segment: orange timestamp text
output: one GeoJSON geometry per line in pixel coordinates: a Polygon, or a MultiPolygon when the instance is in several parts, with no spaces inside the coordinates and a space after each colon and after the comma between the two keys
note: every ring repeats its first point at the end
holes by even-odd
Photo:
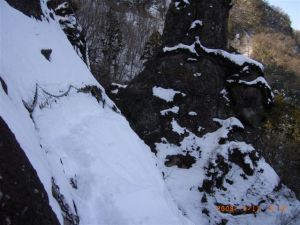
{"type": "MultiPolygon", "coordinates": [[[[240,213],[256,213],[261,211],[261,210],[260,206],[256,205],[244,206],[238,206],[240,207],[233,205],[216,205],[216,209],[221,212],[224,213],[229,213],[233,214],[240,213]]],[[[287,210],[288,206],[284,205],[281,206],[273,205],[272,204],[262,211],[277,212],[275,211],[283,213],[287,210]]]]}

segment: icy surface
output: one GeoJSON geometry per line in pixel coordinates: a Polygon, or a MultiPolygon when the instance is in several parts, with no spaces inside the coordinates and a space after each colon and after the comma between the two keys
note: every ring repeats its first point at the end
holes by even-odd
{"type": "MultiPolygon", "coordinates": [[[[131,129],[125,118],[113,110],[114,104],[105,94],[103,89],[95,80],[84,63],[75,52],[57,22],[52,19],[40,21],[27,17],[20,12],[10,7],[5,1],[1,1],[1,64],[0,75],[8,87],[8,96],[0,86],[0,115],[6,122],[14,134],[37,173],[48,195],[53,210],[62,225],[63,221],[61,210],[51,191],[51,180],[53,176],[73,214],[77,214],[72,201],[76,204],[81,225],[120,224],[191,224],[178,209],[165,186],[161,174],[157,168],[154,156],[146,146],[131,129]],[[76,91],[91,84],[102,90],[102,101],[98,102],[91,94],[76,91]],[[32,119],[24,106],[22,100],[29,104],[33,102],[37,83],[39,87],[36,100],[36,106],[32,113],[32,119]],[[41,49],[52,49],[51,62],[47,61],[41,53],[41,49]],[[59,95],[69,89],[71,84],[73,88],[65,95],[59,98],[45,94],[42,89],[53,95],[59,95]],[[76,181],[77,188],[71,185],[71,180],[76,181]]],[[[43,4],[43,11],[47,10],[43,4]]]]}

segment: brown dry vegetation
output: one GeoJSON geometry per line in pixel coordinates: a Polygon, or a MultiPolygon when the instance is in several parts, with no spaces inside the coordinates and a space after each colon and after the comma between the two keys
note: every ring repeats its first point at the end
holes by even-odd
{"type": "Polygon", "coordinates": [[[245,0],[236,0],[230,14],[229,27],[229,36],[231,40],[231,44],[239,51],[243,51],[255,59],[262,62],[265,66],[266,77],[273,89],[285,94],[290,103],[300,105],[300,31],[296,31],[291,28],[291,22],[287,14],[285,13],[279,8],[271,6],[264,0],[255,0],[251,1],[245,0]],[[241,41],[235,42],[238,33],[241,41]]]}
{"type": "Polygon", "coordinates": [[[300,65],[300,31],[294,31],[291,27],[291,23],[289,17],[281,9],[270,6],[265,0],[235,0],[235,4],[231,11],[229,23],[229,31],[231,42],[237,50],[243,51],[264,64],[266,77],[276,94],[274,107],[266,116],[266,120],[261,128],[261,135],[262,151],[263,155],[280,176],[283,182],[296,192],[297,196],[300,197],[300,181],[299,177],[300,165],[300,65]],[[238,33],[241,41],[235,42],[238,33]]]}
{"type": "Polygon", "coordinates": [[[299,180],[300,162],[300,108],[290,104],[285,101],[283,96],[279,95],[275,99],[275,104],[271,112],[267,115],[267,119],[263,125],[262,134],[261,138],[264,144],[263,149],[263,154],[267,160],[273,167],[279,175],[284,183],[294,190],[299,198],[300,196],[300,178],[299,180]]]}

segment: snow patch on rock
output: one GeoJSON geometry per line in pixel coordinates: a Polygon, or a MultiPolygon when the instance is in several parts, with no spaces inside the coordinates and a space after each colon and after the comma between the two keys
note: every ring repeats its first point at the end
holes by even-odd
{"type": "Polygon", "coordinates": [[[193,29],[197,27],[198,26],[202,26],[203,24],[204,23],[200,20],[197,20],[193,21],[189,29],[193,29]]]}
{"type": "Polygon", "coordinates": [[[160,111],[160,114],[164,116],[169,114],[172,113],[177,114],[179,111],[179,107],[178,106],[174,106],[174,107],[164,110],[160,111]]]}
{"type": "Polygon", "coordinates": [[[181,91],[176,91],[172,89],[169,88],[165,89],[167,88],[158,87],[154,86],[156,87],[153,87],[152,92],[153,92],[153,96],[155,96],[167,102],[172,102],[174,98],[175,95],[178,94],[182,94],[180,95],[185,96],[185,94],[180,92],[181,91]]]}

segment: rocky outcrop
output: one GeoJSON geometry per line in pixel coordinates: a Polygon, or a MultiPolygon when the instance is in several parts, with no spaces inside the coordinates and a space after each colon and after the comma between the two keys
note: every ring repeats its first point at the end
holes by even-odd
{"type": "Polygon", "coordinates": [[[300,106],[300,94],[299,90],[300,80],[299,67],[300,69],[299,50],[299,42],[297,42],[297,31],[292,30],[290,17],[283,11],[281,9],[271,5],[266,1],[260,0],[252,1],[236,0],[230,12],[229,21],[229,43],[232,48],[255,59],[260,60],[264,63],[266,77],[270,85],[274,91],[285,95],[287,101],[292,104],[300,106]],[[284,52],[289,52],[289,54],[284,54],[284,52]]]}
{"type": "Polygon", "coordinates": [[[232,7],[231,0],[224,0],[220,1],[216,0],[193,1],[185,0],[177,0],[172,3],[168,12],[167,12],[164,30],[163,43],[166,46],[170,46],[175,45],[180,42],[181,43],[189,44],[193,43],[195,35],[200,35],[202,43],[207,47],[212,48],[216,48],[227,49],[227,25],[229,10],[232,7]]]}
{"type": "Polygon", "coordinates": [[[32,16],[35,18],[40,20],[41,19],[43,14],[42,11],[40,3],[40,0],[29,0],[25,1],[15,0],[6,0],[7,3],[14,8],[20,11],[26,15],[28,16],[32,16]]]}
{"type": "Polygon", "coordinates": [[[16,139],[14,135],[1,117],[0,120],[0,196],[0,223],[4,225],[8,225],[12,224],[17,225],[25,224],[38,225],[58,225],[59,223],[54,213],[49,205],[49,200],[47,194],[34,169],[16,139]]]}
{"type": "Polygon", "coordinates": [[[73,46],[78,55],[89,65],[89,62],[87,49],[85,39],[85,35],[81,26],[78,22],[75,16],[75,12],[77,8],[75,4],[68,0],[48,0],[47,2],[47,6],[50,10],[51,8],[55,14],[56,15],[59,22],[68,39],[73,46]]]}
{"type": "Polygon", "coordinates": [[[131,126],[156,154],[158,159],[158,166],[161,170],[175,201],[179,204],[183,212],[197,224],[203,219],[202,214],[207,216],[204,224],[238,224],[251,214],[250,224],[254,224],[263,216],[274,223],[278,214],[271,215],[266,212],[271,204],[279,205],[290,203],[291,208],[297,208],[298,203],[293,193],[279,182],[279,178],[257,150],[259,136],[257,128],[273,104],[273,95],[269,86],[264,77],[263,68],[261,64],[239,54],[231,54],[221,49],[226,49],[227,18],[230,5],[229,1],[212,1],[174,0],[171,4],[166,20],[162,46],[159,54],[147,63],[145,70],[125,87],[117,89],[111,95],[116,101],[119,107],[130,122],[131,126]],[[236,210],[230,212],[216,209],[219,205],[226,206],[234,206],[236,210]],[[229,213],[235,215],[245,215],[237,218],[225,216],[229,213]],[[257,210],[246,210],[254,206],[261,210],[259,215],[257,210]]]}
{"type": "MultiPolygon", "coordinates": [[[[202,43],[201,26],[197,28],[198,32],[189,33],[186,28],[199,19],[205,4],[213,11],[219,11],[227,1],[217,1],[213,4],[205,1],[189,1],[189,3],[174,1],[171,5],[170,10],[167,15],[165,30],[163,37],[165,43],[174,45],[164,45],[158,57],[150,60],[145,70],[131,82],[127,88],[121,92],[122,99],[119,103],[125,114],[132,121],[132,125],[148,144],[153,144],[156,134],[167,132],[166,127],[163,121],[165,117],[161,118],[160,111],[174,105],[184,107],[177,115],[181,121],[182,125],[197,133],[197,127],[194,123],[194,119],[205,128],[210,130],[216,128],[215,123],[207,118],[236,116],[245,121],[250,125],[255,126],[263,119],[264,114],[272,104],[272,92],[263,77],[262,66],[256,62],[239,55],[230,54],[221,50],[207,49],[202,43]],[[172,89],[183,92],[185,96],[176,94],[172,103],[163,101],[153,95],[152,89],[156,86],[172,89]],[[177,27],[175,33],[184,33],[182,38],[170,34],[171,28],[179,24],[178,19],[184,25],[177,27]],[[197,116],[186,118],[189,111],[195,111],[197,116]],[[190,15],[193,11],[193,16],[187,20],[182,14],[190,15]],[[177,17],[171,12],[178,11],[177,17]]],[[[208,41],[210,36],[214,36],[212,47],[225,46],[224,35],[226,38],[226,24],[221,17],[215,17],[212,23],[218,24],[223,27],[217,30],[215,34],[204,36],[208,41]]],[[[224,16],[228,15],[228,7],[224,16]]]]}

